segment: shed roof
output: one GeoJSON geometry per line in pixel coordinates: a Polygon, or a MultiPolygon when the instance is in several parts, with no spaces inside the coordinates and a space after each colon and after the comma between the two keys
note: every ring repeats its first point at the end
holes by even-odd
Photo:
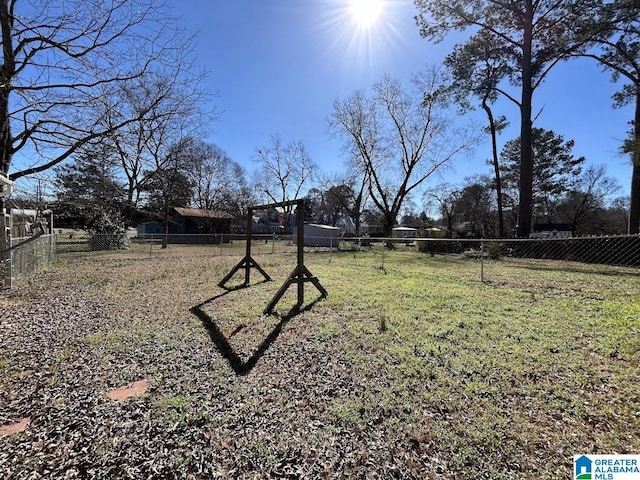
{"type": "Polygon", "coordinates": [[[174,210],[180,215],[184,217],[195,218],[227,219],[234,219],[233,215],[223,211],[218,210],[214,210],[196,209],[190,208],[174,207],[174,210]]]}
{"type": "Polygon", "coordinates": [[[536,223],[534,226],[533,231],[537,232],[540,231],[551,231],[555,230],[560,231],[572,231],[572,225],[564,223],[536,223]]]}
{"type": "Polygon", "coordinates": [[[413,231],[417,232],[418,230],[419,229],[409,227],[399,226],[401,227],[396,227],[392,228],[392,231],[413,231]]]}

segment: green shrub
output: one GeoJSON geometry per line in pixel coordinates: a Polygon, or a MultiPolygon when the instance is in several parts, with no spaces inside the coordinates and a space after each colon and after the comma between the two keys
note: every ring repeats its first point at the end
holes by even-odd
{"type": "Polygon", "coordinates": [[[485,245],[485,251],[488,257],[492,259],[499,259],[502,255],[502,244],[499,242],[490,242],[485,245]]]}
{"type": "Polygon", "coordinates": [[[105,209],[97,211],[95,215],[88,224],[87,229],[92,236],[89,240],[89,245],[92,250],[116,250],[127,249],[129,245],[129,240],[124,220],[119,213],[105,209]]]}

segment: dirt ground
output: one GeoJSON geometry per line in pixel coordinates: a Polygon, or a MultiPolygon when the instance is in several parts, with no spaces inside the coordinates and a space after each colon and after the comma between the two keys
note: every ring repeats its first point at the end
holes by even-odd
{"type": "MultiPolygon", "coordinates": [[[[507,280],[482,286],[475,271],[465,278],[444,258],[439,267],[418,265],[425,257],[406,257],[404,267],[385,256],[385,268],[348,254],[311,258],[311,271],[319,271],[330,296],[314,304],[316,292],[308,285],[310,308],[292,317],[287,315],[293,297],[287,293],[276,315],[262,315],[262,310],[291,270],[294,254],[262,255],[260,264],[274,276],[274,281],[244,289],[222,289],[216,284],[239,259],[233,256],[177,255],[150,258],[98,255],[66,260],[0,297],[0,477],[9,479],[314,478],[516,479],[564,478],[571,472],[571,456],[578,451],[601,451],[637,443],[638,422],[631,411],[639,402],[625,393],[626,384],[606,383],[606,378],[637,378],[639,372],[628,363],[637,357],[638,343],[629,336],[608,338],[592,320],[611,306],[602,286],[578,283],[578,272],[554,285],[548,281],[511,286],[507,280]],[[577,337],[581,350],[562,338],[587,321],[591,330],[577,337]],[[514,332],[505,332],[505,319],[512,317],[514,332]],[[485,291],[475,304],[467,292],[485,291]],[[557,317],[549,317],[550,305],[559,305],[557,317]],[[520,321],[508,302],[523,310],[520,321]],[[513,367],[510,357],[527,363],[513,367]],[[530,323],[537,316],[542,320],[539,326],[530,323]]],[[[612,321],[633,332],[635,301],[612,321]]],[[[620,279],[621,298],[638,298],[635,285],[620,279]]]]}

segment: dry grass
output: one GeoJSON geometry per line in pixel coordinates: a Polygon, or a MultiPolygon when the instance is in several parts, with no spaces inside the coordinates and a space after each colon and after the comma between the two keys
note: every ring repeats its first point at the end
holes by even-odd
{"type": "MultiPolygon", "coordinates": [[[[295,303],[293,287],[277,309],[280,315],[266,316],[261,312],[292,269],[295,256],[283,247],[274,255],[267,244],[255,256],[275,281],[227,292],[216,284],[241,257],[220,254],[219,247],[180,247],[164,252],[135,247],[125,254],[98,255],[60,262],[54,269],[0,299],[7,314],[2,319],[0,425],[30,416],[26,431],[0,440],[0,467],[12,478],[29,478],[34,471],[46,477],[137,478],[247,478],[288,477],[553,479],[570,477],[573,453],[634,453],[640,450],[640,396],[638,392],[640,349],[640,275],[634,270],[542,261],[504,261],[485,264],[486,283],[479,282],[479,263],[454,257],[432,257],[411,252],[308,253],[307,265],[329,292],[329,297],[290,319],[285,315],[295,303]],[[110,401],[103,392],[143,378],[151,380],[149,393],[120,405],[110,401]]],[[[315,300],[317,292],[307,284],[307,301],[315,300]]]]}

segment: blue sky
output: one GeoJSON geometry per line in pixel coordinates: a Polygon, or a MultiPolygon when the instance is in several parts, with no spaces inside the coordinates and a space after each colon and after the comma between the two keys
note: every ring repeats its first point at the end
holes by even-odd
{"type": "MultiPolygon", "coordinates": [[[[358,89],[367,90],[387,73],[406,82],[429,65],[439,65],[456,42],[465,41],[466,34],[456,33],[437,45],[421,38],[414,20],[416,10],[412,0],[385,0],[380,17],[368,30],[359,27],[349,9],[349,0],[174,0],[171,4],[175,15],[187,32],[196,34],[194,54],[198,63],[209,72],[204,88],[218,94],[209,106],[220,112],[206,140],[219,146],[250,173],[257,165],[253,158],[256,149],[269,144],[271,135],[278,134],[285,143],[301,141],[322,172],[338,173],[343,171],[342,142],[327,133],[327,121],[335,99],[344,99],[358,89]]],[[[617,178],[622,188],[620,195],[629,195],[631,169],[628,157],[619,153],[619,146],[626,135],[633,112],[631,106],[613,110],[611,96],[618,88],[593,60],[580,59],[557,65],[534,96],[535,126],[550,129],[575,142],[574,155],[586,157],[589,164],[606,164],[610,176],[617,178]]],[[[485,161],[490,157],[490,143],[487,135],[470,156],[457,158],[444,173],[429,180],[425,187],[432,187],[440,183],[460,184],[466,176],[492,173],[485,161]]],[[[494,114],[510,117],[511,125],[499,138],[499,146],[519,135],[519,111],[509,101],[497,103],[494,114]]],[[[482,127],[487,123],[483,112],[477,111],[455,119],[462,124],[475,119],[482,127]]],[[[16,158],[17,163],[31,161],[26,153],[16,158]]],[[[422,200],[417,194],[413,199],[421,209],[422,200]]]]}
{"type": "MultiPolygon", "coordinates": [[[[271,134],[280,134],[285,142],[302,141],[319,167],[329,173],[343,170],[340,141],[327,135],[326,118],[330,115],[334,100],[346,97],[359,88],[367,89],[387,73],[406,81],[429,64],[440,64],[453,44],[465,38],[463,33],[436,45],[420,37],[413,18],[416,12],[412,0],[387,0],[381,16],[368,32],[358,28],[348,8],[348,0],[182,0],[174,4],[175,12],[189,31],[198,32],[196,51],[198,62],[210,71],[206,87],[220,93],[214,101],[221,113],[208,140],[218,145],[249,171],[256,167],[252,158],[256,148],[268,144],[271,134]]],[[[631,107],[614,110],[610,98],[616,87],[594,62],[586,59],[559,64],[534,97],[534,112],[541,111],[535,125],[555,131],[576,142],[574,155],[584,155],[590,163],[607,165],[611,176],[618,178],[623,188],[621,194],[627,195],[631,168],[628,158],[618,153],[618,147],[629,127],[627,123],[632,114],[631,107]]],[[[485,162],[490,154],[488,137],[470,157],[457,159],[444,178],[434,178],[432,183],[446,182],[455,183],[474,173],[491,173],[485,162]]],[[[518,110],[507,102],[498,104],[496,112],[512,118],[511,126],[500,138],[500,144],[518,135],[518,110]]],[[[479,121],[484,121],[483,114],[474,114],[479,121]]]]}
{"type": "Polygon", "coordinates": [[[346,97],[359,88],[368,88],[386,73],[406,79],[430,62],[441,60],[442,54],[419,38],[418,30],[413,23],[414,10],[410,1],[388,0],[383,18],[367,33],[359,31],[348,10],[346,0],[235,0],[231,2],[196,0],[185,0],[175,7],[187,28],[198,30],[197,53],[199,62],[210,70],[209,87],[220,92],[215,102],[222,112],[214,127],[216,131],[211,140],[227,151],[233,159],[251,170],[255,165],[251,159],[256,147],[268,144],[271,134],[280,134],[284,141],[302,141],[318,165],[328,171],[342,170],[339,140],[328,138],[325,119],[330,115],[334,100],[346,97]]]}

